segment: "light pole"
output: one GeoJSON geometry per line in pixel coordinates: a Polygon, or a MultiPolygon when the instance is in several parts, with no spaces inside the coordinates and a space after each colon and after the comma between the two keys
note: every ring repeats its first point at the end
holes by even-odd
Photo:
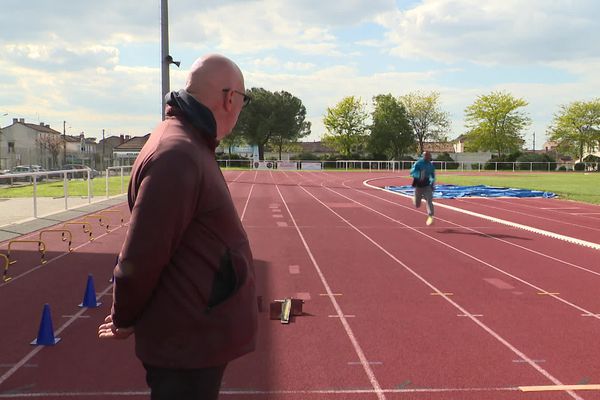
{"type": "Polygon", "coordinates": [[[168,22],[168,0],[161,0],[161,64],[162,86],[162,98],[161,102],[162,106],[162,119],[165,120],[165,96],[170,90],[170,84],[169,65],[174,64],[179,67],[181,62],[175,61],[169,54],[169,45],[168,22]]]}
{"type": "Polygon", "coordinates": [[[63,121],[63,168],[65,164],[66,166],[66,121],[63,121]]]}
{"type": "Polygon", "coordinates": [[[102,132],[102,155],[101,166],[101,170],[104,171],[105,169],[104,165],[105,163],[105,129],[103,129],[102,132]]]}

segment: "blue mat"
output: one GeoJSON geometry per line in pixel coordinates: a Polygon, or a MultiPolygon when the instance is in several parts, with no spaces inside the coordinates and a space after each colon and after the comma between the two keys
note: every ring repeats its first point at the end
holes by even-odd
{"type": "MultiPolygon", "coordinates": [[[[435,185],[434,198],[450,198],[473,197],[513,197],[526,198],[535,197],[552,198],[556,197],[556,193],[524,189],[519,189],[500,187],[495,187],[483,185],[469,186],[443,185],[435,185]]],[[[386,186],[385,189],[401,193],[412,196],[414,193],[414,188],[409,185],[405,186],[386,186]]]]}

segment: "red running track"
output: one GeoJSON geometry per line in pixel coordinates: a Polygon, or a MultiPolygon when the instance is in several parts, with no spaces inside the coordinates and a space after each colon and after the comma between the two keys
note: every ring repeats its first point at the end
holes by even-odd
{"type": "MultiPolygon", "coordinates": [[[[305,299],[304,313],[287,326],[271,320],[266,312],[260,313],[258,351],[233,362],[226,371],[221,398],[254,399],[600,399],[599,352],[600,300],[596,294],[600,273],[598,250],[438,206],[435,225],[426,227],[424,210],[415,210],[410,199],[363,185],[367,179],[374,186],[405,184],[406,179],[388,174],[316,172],[226,171],[225,175],[238,210],[248,232],[255,259],[259,294],[267,301],[292,296],[305,299]]],[[[49,245],[48,264],[38,267],[39,257],[34,251],[16,253],[20,260],[11,270],[14,280],[0,287],[0,302],[5,340],[0,342],[0,398],[89,399],[112,398],[132,399],[148,397],[142,369],[133,356],[132,342],[98,341],[95,329],[109,311],[110,297],[101,296],[102,305],[95,309],[79,309],[87,275],[94,274],[97,292],[110,294],[110,283],[106,280],[127,228],[117,227],[91,243],[80,231],[74,252],[68,255],[59,239],[49,245]],[[43,303],[52,305],[54,325],[63,341],[53,347],[33,347],[28,344],[35,336],[43,303]]],[[[592,218],[582,218],[566,209],[574,206],[593,216],[600,208],[552,199],[535,201],[443,201],[454,207],[588,241],[599,242],[591,232],[599,228],[592,218]]]]}

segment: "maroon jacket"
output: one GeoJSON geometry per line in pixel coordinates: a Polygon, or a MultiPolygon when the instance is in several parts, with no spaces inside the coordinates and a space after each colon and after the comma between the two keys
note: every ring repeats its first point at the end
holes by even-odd
{"type": "Polygon", "coordinates": [[[180,109],[170,109],[173,115],[161,123],[151,135],[134,164],[129,190],[129,203],[132,214],[127,235],[115,271],[115,283],[113,295],[113,321],[117,327],[135,326],[136,354],[141,361],[152,366],[172,368],[198,368],[221,365],[254,349],[257,324],[257,305],[255,295],[255,279],[249,243],[214,155],[214,132],[202,132],[183,116],[180,109]]]}

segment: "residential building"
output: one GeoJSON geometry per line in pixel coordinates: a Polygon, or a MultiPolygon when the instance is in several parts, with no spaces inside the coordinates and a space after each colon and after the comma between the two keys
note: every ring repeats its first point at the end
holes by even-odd
{"type": "Polygon", "coordinates": [[[150,136],[150,133],[142,137],[132,137],[126,140],[121,144],[113,148],[113,166],[128,166],[132,165],[140,152],[142,148],[147,141],[150,136]]]}
{"type": "Polygon", "coordinates": [[[62,142],[61,138],[61,133],[53,129],[47,124],[43,122],[36,124],[25,122],[25,118],[13,118],[12,124],[1,129],[0,140],[0,169],[11,169],[18,165],[39,165],[45,168],[51,168],[56,167],[62,162],[60,157],[61,151],[60,146],[62,142]]]}
{"type": "Polygon", "coordinates": [[[316,155],[321,158],[322,157],[329,156],[337,154],[336,150],[332,148],[327,146],[321,141],[315,141],[311,142],[301,142],[297,143],[301,146],[301,153],[311,153],[316,155]]]}
{"type": "Polygon", "coordinates": [[[131,136],[122,134],[118,136],[109,136],[104,139],[100,140],[97,147],[98,151],[99,168],[103,170],[110,166],[115,165],[114,154],[114,149],[118,146],[125,142],[125,140],[129,140],[131,136]]]}
{"type": "Polygon", "coordinates": [[[18,165],[38,165],[46,169],[57,169],[66,164],[83,164],[95,168],[96,145],[95,138],[86,138],[82,132],[79,136],[64,135],[43,122],[36,124],[26,122],[24,118],[13,118],[12,124],[0,130],[0,169],[11,169],[18,165]]]}
{"type": "Polygon", "coordinates": [[[96,168],[97,164],[96,154],[97,154],[97,144],[95,138],[85,138],[84,132],[77,136],[73,136],[67,135],[62,137],[66,140],[66,151],[65,164],[74,164],[85,165],[91,168],[96,168]]]}

